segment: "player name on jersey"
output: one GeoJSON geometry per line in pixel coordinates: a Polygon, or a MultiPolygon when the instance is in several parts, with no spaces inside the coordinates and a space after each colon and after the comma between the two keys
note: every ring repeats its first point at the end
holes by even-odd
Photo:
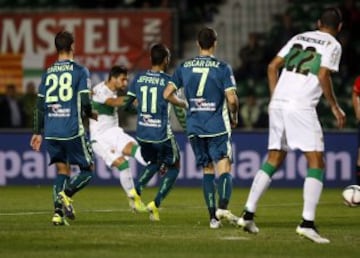
{"type": "Polygon", "coordinates": [[[220,64],[220,62],[212,60],[208,60],[194,59],[195,60],[186,61],[183,66],[184,67],[211,67],[218,68],[220,64]]]}
{"type": "Polygon", "coordinates": [[[61,72],[68,71],[73,71],[73,64],[62,64],[60,65],[56,64],[52,66],[47,69],[47,73],[61,72]]]}
{"type": "Polygon", "coordinates": [[[317,39],[309,37],[305,37],[305,36],[300,35],[296,37],[298,38],[297,39],[302,41],[306,41],[306,42],[318,44],[323,45],[327,42],[329,42],[325,40],[317,39]]]}
{"type": "Polygon", "coordinates": [[[166,86],[165,84],[165,80],[162,78],[150,76],[140,76],[137,80],[138,83],[157,84],[156,85],[166,86]]]}

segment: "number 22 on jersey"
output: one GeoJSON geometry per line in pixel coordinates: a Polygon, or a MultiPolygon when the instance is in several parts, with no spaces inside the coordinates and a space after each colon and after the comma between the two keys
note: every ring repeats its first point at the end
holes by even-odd
{"type": "Polygon", "coordinates": [[[300,74],[307,75],[309,72],[313,74],[317,74],[320,68],[320,64],[321,56],[317,53],[315,48],[311,46],[305,48],[305,50],[301,44],[294,44],[285,59],[285,67],[288,71],[292,71],[300,74]]]}

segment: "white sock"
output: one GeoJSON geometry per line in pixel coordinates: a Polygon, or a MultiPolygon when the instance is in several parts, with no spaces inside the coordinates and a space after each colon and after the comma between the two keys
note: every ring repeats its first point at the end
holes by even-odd
{"type": "Polygon", "coordinates": [[[315,214],[316,208],[320,198],[323,186],[323,183],[317,179],[310,177],[306,177],[303,188],[303,195],[304,203],[302,215],[303,219],[311,221],[315,221],[315,214]]]}
{"type": "Polygon", "coordinates": [[[141,149],[142,148],[138,147],[135,153],[134,157],[141,165],[146,166],[147,164],[147,163],[143,158],[141,154],[141,149]]]}
{"type": "Polygon", "coordinates": [[[259,170],[256,175],[252,183],[252,185],[247,199],[246,206],[245,204],[246,211],[253,212],[253,214],[256,210],[258,201],[262,195],[271,183],[271,179],[268,174],[261,170],[259,170]]]}
{"type": "Polygon", "coordinates": [[[119,174],[120,183],[123,189],[127,195],[128,197],[129,195],[130,190],[134,188],[134,183],[133,179],[132,174],[129,168],[126,169],[122,170],[121,170],[119,174]]]}

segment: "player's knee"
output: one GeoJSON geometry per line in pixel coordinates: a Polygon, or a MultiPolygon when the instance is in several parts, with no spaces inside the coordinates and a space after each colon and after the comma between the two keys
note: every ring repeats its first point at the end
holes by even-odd
{"type": "Polygon", "coordinates": [[[180,165],[180,163],[178,159],[177,161],[174,161],[176,162],[172,164],[162,163],[161,163],[159,168],[159,172],[161,176],[167,173],[168,170],[176,171],[177,175],[179,173],[180,165]]]}
{"type": "Polygon", "coordinates": [[[170,166],[178,169],[180,169],[180,161],[178,160],[176,160],[174,164],[173,164],[170,166]]]}
{"type": "Polygon", "coordinates": [[[180,162],[181,161],[177,160],[172,164],[162,163],[161,166],[164,166],[168,169],[173,168],[180,169],[180,162]]]}
{"type": "Polygon", "coordinates": [[[118,167],[122,165],[123,163],[127,162],[126,158],[122,156],[120,157],[118,157],[112,164],[113,167],[118,167]]]}

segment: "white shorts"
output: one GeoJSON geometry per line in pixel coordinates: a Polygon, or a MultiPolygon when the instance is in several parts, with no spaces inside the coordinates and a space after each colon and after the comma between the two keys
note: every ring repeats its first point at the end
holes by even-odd
{"type": "Polygon", "coordinates": [[[313,151],[317,151],[321,152],[324,151],[324,142],[322,129],[315,109],[301,109],[291,106],[281,109],[269,107],[269,136],[268,149],[271,150],[286,150],[284,151],[298,149],[304,152],[313,151]]]}
{"type": "Polygon", "coordinates": [[[102,158],[105,162],[107,166],[111,167],[114,161],[120,157],[123,157],[128,160],[128,157],[123,155],[122,151],[129,142],[138,143],[135,139],[123,131],[123,129],[118,127],[114,127],[107,130],[103,134],[98,134],[92,138],[92,147],[95,153],[102,158]]]}

